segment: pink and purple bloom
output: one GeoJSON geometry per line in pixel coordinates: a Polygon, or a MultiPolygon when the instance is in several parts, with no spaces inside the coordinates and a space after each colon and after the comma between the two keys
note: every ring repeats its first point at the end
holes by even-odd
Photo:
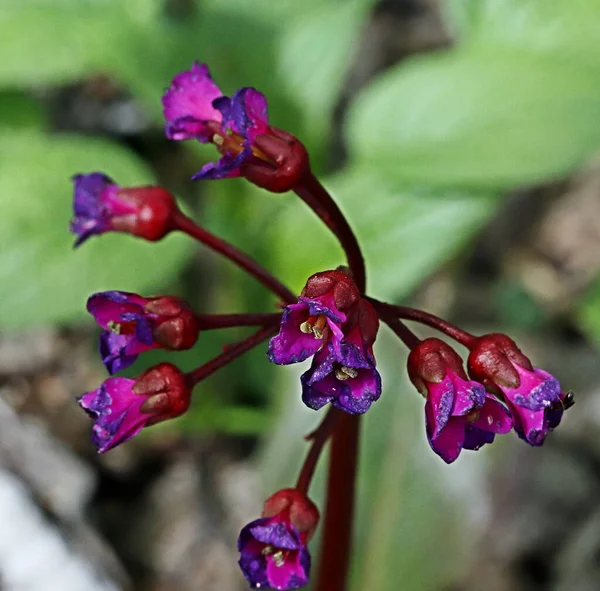
{"type": "Polygon", "coordinates": [[[141,353],[160,347],[173,350],[189,349],[196,342],[199,330],[197,321],[191,309],[180,298],[168,297],[145,298],[133,293],[117,291],[95,293],[88,300],[86,308],[104,330],[100,337],[99,348],[102,361],[109,373],[113,374],[131,365],[141,353]]]}
{"type": "Polygon", "coordinates": [[[381,378],[377,370],[372,346],[375,340],[379,325],[377,314],[370,304],[365,300],[361,299],[347,324],[355,324],[351,330],[348,325],[344,326],[346,332],[338,352],[328,344],[315,355],[310,369],[301,376],[303,402],[310,408],[317,410],[329,403],[339,409],[351,414],[361,414],[367,411],[373,402],[379,399],[381,392],[381,378]]]}
{"type": "Polygon", "coordinates": [[[327,271],[311,276],[296,303],[286,306],[282,315],[280,331],[270,342],[267,355],[272,362],[282,366],[303,361],[312,356],[327,345],[337,359],[343,359],[342,344],[344,336],[342,327],[347,320],[347,315],[358,303],[360,295],[353,281],[342,271],[327,271]]]}
{"type": "Polygon", "coordinates": [[[300,588],[309,582],[311,560],[307,545],[318,523],[319,515],[317,508],[304,494],[295,489],[284,489],[276,493],[266,501],[262,517],[246,525],[241,531],[238,541],[238,549],[240,553],[239,565],[251,588],[287,590],[300,588]]]}
{"type": "Polygon", "coordinates": [[[470,376],[480,380],[506,402],[513,416],[515,430],[521,439],[533,446],[539,446],[543,444],[548,433],[560,424],[564,410],[568,409],[573,403],[571,394],[564,394],[558,381],[554,376],[540,369],[533,367],[530,361],[520,350],[514,341],[504,334],[490,334],[477,338],[471,348],[468,363],[470,376]]]}
{"type": "Polygon", "coordinates": [[[113,377],[106,379],[98,389],[88,392],[77,398],[79,404],[94,420],[92,431],[92,441],[99,453],[103,453],[136,436],[143,428],[180,415],[188,409],[190,402],[191,390],[183,374],[174,365],[163,363],[150,369],[136,379],[113,377]]]}
{"type": "Polygon", "coordinates": [[[263,94],[253,88],[245,87],[236,91],[232,97],[226,97],[212,80],[208,66],[195,62],[190,70],[179,73],[174,79],[162,99],[164,116],[166,121],[166,134],[169,139],[178,140],[195,139],[203,143],[213,142],[222,155],[218,162],[205,165],[193,178],[193,180],[230,178],[240,176],[242,164],[257,157],[253,150],[257,136],[268,133],[267,101],[263,94]]]}
{"type": "Polygon", "coordinates": [[[99,235],[111,231],[126,232],[151,241],[159,240],[172,230],[171,222],[173,214],[178,211],[176,202],[172,195],[161,187],[147,186],[126,188],[118,186],[110,177],[98,172],[87,174],[78,174],[73,177],[74,187],[74,196],[73,203],[74,215],[69,229],[77,236],[74,246],[77,247],[93,235],[99,235]]]}
{"type": "Polygon", "coordinates": [[[434,452],[447,463],[451,463],[457,459],[462,449],[477,450],[484,444],[493,442],[496,434],[504,434],[511,430],[513,423],[510,413],[503,405],[488,394],[482,384],[468,379],[459,356],[449,345],[436,338],[430,338],[421,342],[411,351],[408,361],[409,376],[416,387],[426,398],[425,410],[427,438],[434,452]]]}

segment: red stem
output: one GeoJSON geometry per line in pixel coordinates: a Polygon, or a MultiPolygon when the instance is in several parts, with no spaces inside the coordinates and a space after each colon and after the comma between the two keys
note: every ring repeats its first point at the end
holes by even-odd
{"type": "Polygon", "coordinates": [[[434,315],[418,309],[402,306],[398,306],[378,301],[377,299],[366,297],[370,302],[386,316],[392,314],[402,319],[414,321],[433,328],[445,334],[458,342],[469,349],[477,338],[475,336],[440,318],[434,315]]]}
{"type": "Polygon", "coordinates": [[[268,313],[250,314],[243,313],[239,314],[195,314],[198,321],[200,330],[209,330],[233,327],[250,326],[266,326],[279,323],[281,317],[281,313],[268,313]]]}
{"type": "Polygon", "coordinates": [[[282,283],[250,257],[227,242],[209,232],[197,224],[191,219],[179,211],[173,217],[173,229],[181,231],[189,235],[197,240],[230,260],[254,277],[266,287],[276,294],[287,303],[294,303],[298,298],[282,283]]]}
{"type": "Polygon", "coordinates": [[[297,481],[296,489],[307,495],[319,459],[323,449],[343,413],[343,412],[331,406],[325,417],[316,430],[305,438],[313,442],[307,454],[297,481]]]}
{"type": "Polygon", "coordinates": [[[339,421],[332,439],[327,489],[327,496],[323,534],[323,546],[315,591],[345,591],[351,551],[355,485],[357,469],[360,416],[345,414],[339,421]]]}
{"type": "Polygon", "coordinates": [[[187,376],[193,386],[197,384],[219,369],[227,365],[235,359],[273,335],[278,331],[278,325],[274,324],[262,328],[245,339],[230,345],[225,348],[224,352],[193,371],[188,373],[187,376]]]}
{"type": "Polygon", "coordinates": [[[295,192],[318,216],[339,240],[346,254],[349,266],[353,274],[353,278],[361,293],[364,293],[366,286],[366,273],[364,259],[358,242],[348,222],[336,203],[316,177],[311,173],[304,176],[300,184],[296,186],[295,192]]]}

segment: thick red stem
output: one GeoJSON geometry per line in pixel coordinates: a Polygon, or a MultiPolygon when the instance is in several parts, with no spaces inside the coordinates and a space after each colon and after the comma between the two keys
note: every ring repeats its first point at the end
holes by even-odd
{"type": "Polygon", "coordinates": [[[287,303],[294,303],[298,298],[282,283],[250,257],[227,242],[207,231],[181,212],[177,212],[173,217],[173,228],[186,233],[197,240],[230,260],[255,278],[287,303]]]}
{"type": "Polygon", "coordinates": [[[238,314],[195,314],[200,330],[208,330],[246,326],[266,326],[279,323],[281,318],[281,313],[265,313],[251,314],[242,313],[238,314]]]}
{"type": "Polygon", "coordinates": [[[311,446],[307,454],[297,481],[296,489],[307,495],[319,459],[324,447],[331,435],[340,418],[342,417],[343,412],[331,406],[325,417],[315,431],[305,438],[311,442],[311,446]]]}
{"type": "Polygon", "coordinates": [[[344,414],[339,421],[332,438],[327,488],[327,497],[324,521],[322,549],[319,570],[314,591],[345,591],[351,553],[356,477],[357,470],[360,415],[344,414]]]}
{"type": "Polygon", "coordinates": [[[418,309],[403,306],[399,306],[381,302],[373,298],[367,298],[374,306],[377,309],[386,315],[391,314],[403,319],[417,322],[435,329],[445,334],[466,347],[470,348],[476,339],[476,337],[445,320],[434,315],[418,309]]]}
{"type": "Polygon", "coordinates": [[[224,352],[198,368],[187,374],[188,379],[193,386],[197,384],[219,369],[225,366],[246,352],[267,339],[278,331],[278,325],[274,324],[262,328],[245,339],[230,345],[225,348],[224,352]]]}
{"type": "Polygon", "coordinates": [[[301,183],[296,186],[295,191],[300,198],[309,206],[335,235],[338,239],[346,254],[348,265],[352,272],[353,278],[361,293],[364,293],[366,286],[366,273],[363,255],[355,235],[342,212],[331,196],[315,176],[311,173],[304,176],[301,183]]]}

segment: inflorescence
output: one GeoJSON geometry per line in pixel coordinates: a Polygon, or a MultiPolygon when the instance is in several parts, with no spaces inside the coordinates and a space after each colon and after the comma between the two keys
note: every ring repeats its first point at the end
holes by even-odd
{"type": "Polygon", "coordinates": [[[270,361],[283,366],[313,358],[310,368],[301,376],[302,401],[312,410],[330,406],[318,428],[306,438],[311,444],[295,487],[278,491],[265,502],[262,516],[242,528],[238,543],[240,568],[252,588],[297,589],[309,582],[311,561],[307,545],[317,526],[320,512],[307,495],[315,468],[325,444],[332,439],[323,541],[323,557],[316,588],[320,591],[345,588],[350,544],[359,419],[383,393],[373,348],[381,319],[409,349],[408,377],[425,399],[426,436],[433,451],[448,464],[456,460],[463,449],[476,450],[511,430],[532,447],[542,445],[549,432],[559,425],[564,411],[573,404],[572,394],[563,392],[556,377],[534,366],[507,334],[472,335],[442,319],[420,310],[385,303],[366,295],[366,275],[361,249],[348,223],[329,194],[312,173],[306,149],[296,137],[269,124],[266,98],[254,88],[240,88],[231,98],[222,95],[205,64],[194,63],[190,70],[177,74],[162,98],[168,139],[213,143],[220,155],[219,161],[203,166],[193,180],[241,177],[274,193],[293,191],[309,206],[339,240],[347,256],[346,266],[314,273],[298,296],[242,251],[215,236],[181,212],[174,197],[160,186],[122,187],[102,172],[74,176],[74,216],[70,226],[78,246],[93,236],[109,232],[124,232],[154,242],[173,231],[184,232],[236,264],[273,292],[280,300],[280,312],[248,314],[199,314],[183,300],[170,296],[146,297],[116,290],[91,295],[86,307],[103,330],[99,344],[100,358],[111,376],[100,387],[77,398],[80,405],[93,419],[92,441],[101,454],[131,438],[147,426],[182,415],[189,407],[193,388],[206,377],[271,337],[267,354],[270,361]],[[160,363],[136,378],[112,377],[149,349],[184,350],[193,347],[202,331],[237,326],[259,327],[252,336],[228,346],[223,353],[187,374],[170,363],[160,363]],[[426,324],[469,350],[466,368],[455,349],[440,338],[419,339],[402,320],[426,324]]]}

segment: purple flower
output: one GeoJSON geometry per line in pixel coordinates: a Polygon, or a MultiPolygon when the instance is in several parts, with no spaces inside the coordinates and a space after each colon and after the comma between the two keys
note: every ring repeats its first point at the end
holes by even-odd
{"type": "Polygon", "coordinates": [[[282,315],[280,331],[270,342],[267,354],[271,362],[281,365],[285,365],[300,362],[310,357],[327,344],[337,359],[343,359],[342,340],[344,336],[342,326],[347,320],[347,313],[355,309],[360,297],[358,290],[352,280],[345,274],[339,271],[327,271],[311,276],[296,303],[286,306],[282,315]]]}
{"type": "Polygon", "coordinates": [[[197,339],[199,331],[197,319],[187,304],[178,298],[169,296],[145,298],[133,293],[117,291],[95,293],[88,299],[87,308],[104,331],[100,336],[99,349],[102,361],[111,375],[131,365],[141,353],[159,347],[171,350],[180,350],[192,348],[197,339]]]}
{"type": "Polygon", "coordinates": [[[316,354],[310,369],[301,376],[303,402],[310,408],[317,410],[329,403],[338,408],[352,414],[361,414],[367,411],[370,407],[381,395],[381,378],[376,369],[371,347],[366,348],[362,341],[360,331],[357,326],[344,340],[341,346],[341,354],[336,354],[333,348],[328,345],[316,354]]]}
{"type": "Polygon", "coordinates": [[[70,231],[77,235],[75,246],[78,246],[90,237],[104,233],[113,229],[112,225],[113,219],[118,216],[125,216],[136,213],[136,207],[120,199],[118,195],[119,186],[114,183],[109,177],[101,173],[96,172],[88,174],[78,174],[73,177],[74,187],[74,217],[70,226],[70,231]]]}
{"type": "Polygon", "coordinates": [[[427,383],[428,394],[425,407],[427,436],[432,449],[447,463],[452,463],[459,455],[462,449],[478,450],[483,444],[493,442],[496,433],[508,433],[512,427],[511,415],[504,406],[485,392],[485,388],[477,382],[465,380],[448,368],[446,376],[440,383],[427,383]]]}
{"type": "Polygon", "coordinates": [[[100,355],[103,363],[111,375],[133,364],[139,354],[160,346],[153,338],[153,324],[157,319],[159,315],[150,313],[145,310],[148,300],[136,294],[117,291],[108,291],[95,294],[88,299],[87,306],[88,312],[93,315],[96,321],[104,330],[100,337],[99,346],[100,355]]]}
{"type": "Polygon", "coordinates": [[[251,588],[260,589],[276,589],[280,590],[297,589],[307,584],[309,580],[311,563],[310,555],[306,546],[306,534],[301,534],[289,521],[286,514],[273,517],[264,517],[251,522],[242,529],[238,541],[238,549],[240,553],[239,565],[251,588]]]}
{"type": "Polygon", "coordinates": [[[92,441],[100,454],[136,436],[145,427],[167,419],[181,415],[189,407],[191,390],[184,374],[172,364],[162,363],[148,370],[136,379],[113,377],[106,379],[98,389],[88,392],[77,398],[79,404],[94,420],[92,431],[92,441]]]}
{"type": "Polygon", "coordinates": [[[549,431],[555,428],[560,424],[564,410],[569,404],[564,402],[565,396],[557,379],[549,373],[537,368],[530,371],[516,364],[515,369],[519,375],[520,383],[517,388],[502,387],[502,392],[514,418],[514,428],[520,438],[533,446],[538,446],[542,445],[549,431]]]}
{"type": "Polygon", "coordinates": [[[485,387],[477,381],[468,380],[460,357],[449,345],[437,338],[429,338],[417,344],[411,351],[408,360],[408,370],[411,381],[426,398],[425,410],[427,438],[433,450],[437,454],[448,464],[456,460],[462,449],[476,450],[486,443],[493,443],[496,434],[506,433],[512,429],[512,418],[508,410],[490,395],[486,393],[485,387]]]}
{"type": "Polygon", "coordinates": [[[520,350],[514,341],[504,334],[498,333],[479,336],[471,346],[468,365],[470,375],[485,384],[505,400],[513,416],[515,430],[521,439],[534,446],[541,446],[549,432],[560,424],[564,410],[573,405],[572,394],[563,394],[558,380],[550,374],[540,369],[533,367],[530,361],[520,350]]]}
{"type": "Polygon", "coordinates": [[[205,165],[193,178],[194,180],[227,178],[240,176],[242,163],[256,159],[253,149],[257,135],[268,133],[267,103],[266,98],[254,88],[244,87],[235,92],[231,98],[224,96],[212,79],[207,65],[194,63],[191,69],[177,74],[162,99],[167,138],[178,140],[196,139],[203,143],[213,142],[222,155],[218,162],[205,165]]]}

